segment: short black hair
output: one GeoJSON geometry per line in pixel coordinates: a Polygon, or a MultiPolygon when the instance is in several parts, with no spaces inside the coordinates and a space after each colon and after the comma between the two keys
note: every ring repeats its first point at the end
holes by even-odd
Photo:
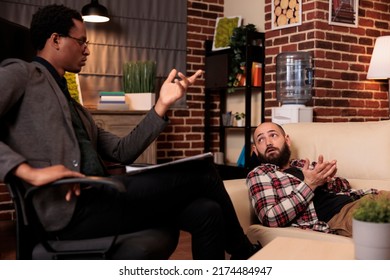
{"type": "Polygon", "coordinates": [[[73,19],[83,21],[81,14],[77,11],[73,9],[67,7],[63,5],[54,4],[42,7],[33,15],[30,27],[31,40],[33,45],[36,50],[42,50],[44,47],[48,38],[54,33],[65,35],[69,35],[69,31],[74,25],[73,19]]]}

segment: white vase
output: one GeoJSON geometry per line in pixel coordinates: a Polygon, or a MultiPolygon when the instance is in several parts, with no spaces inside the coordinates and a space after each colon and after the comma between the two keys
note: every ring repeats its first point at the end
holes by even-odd
{"type": "Polygon", "coordinates": [[[153,106],[155,103],[155,93],[126,93],[125,96],[125,101],[128,106],[129,106],[129,110],[150,110],[153,106]]]}
{"type": "Polygon", "coordinates": [[[355,255],[356,259],[373,260],[390,260],[390,223],[378,223],[366,222],[360,221],[353,219],[353,239],[355,246],[355,255]]]}
{"type": "Polygon", "coordinates": [[[243,127],[245,122],[245,119],[239,119],[241,120],[236,120],[236,123],[238,127],[243,127]]]}

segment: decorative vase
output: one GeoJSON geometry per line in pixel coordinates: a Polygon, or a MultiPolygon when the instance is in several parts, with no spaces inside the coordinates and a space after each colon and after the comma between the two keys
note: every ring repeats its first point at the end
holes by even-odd
{"type": "Polygon", "coordinates": [[[390,260],[390,223],[378,223],[366,222],[353,219],[353,239],[355,246],[355,255],[356,259],[369,260],[390,260]]]}

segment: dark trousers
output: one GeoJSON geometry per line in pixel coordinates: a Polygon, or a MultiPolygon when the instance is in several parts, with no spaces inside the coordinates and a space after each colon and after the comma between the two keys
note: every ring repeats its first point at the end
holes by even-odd
{"type": "Polygon", "coordinates": [[[169,226],[190,232],[192,236],[192,250],[194,259],[223,259],[225,250],[231,254],[246,246],[248,242],[239,223],[231,201],[217,172],[213,163],[208,160],[199,160],[161,168],[130,176],[117,176],[126,185],[126,192],[120,192],[116,190],[107,188],[94,188],[83,190],[78,200],[75,214],[70,224],[63,230],[56,235],[63,239],[70,239],[89,238],[112,235],[118,232],[118,224],[121,226],[119,230],[122,233],[128,233],[148,228],[152,228],[160,226],[169,226]]]}

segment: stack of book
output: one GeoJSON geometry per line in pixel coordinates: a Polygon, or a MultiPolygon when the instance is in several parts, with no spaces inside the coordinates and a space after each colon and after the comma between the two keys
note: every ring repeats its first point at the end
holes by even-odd
{"type": "Polygon", "coordinates": [[[100,92],[99,95],[100,100],[99,101],[97,108],[99,110],[129,110],[129,106],[126,104],[125,99],[125,93],[123,92],[100,92]]]}

